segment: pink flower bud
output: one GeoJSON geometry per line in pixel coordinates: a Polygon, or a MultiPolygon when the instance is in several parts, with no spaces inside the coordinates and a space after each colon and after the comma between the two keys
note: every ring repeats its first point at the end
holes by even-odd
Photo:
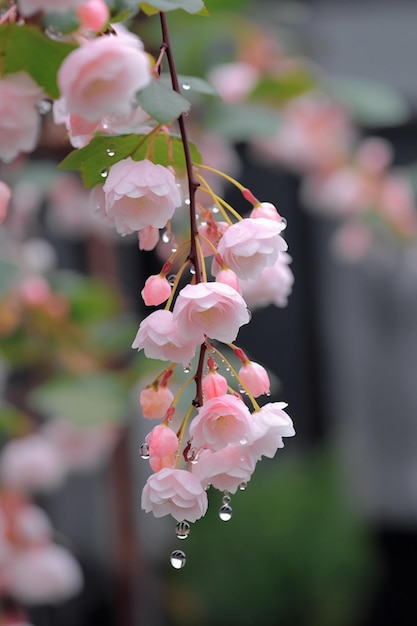
{"type": "Polygon", "coordinates": [[[219,272],[216,277],[216,281],[228,285],[234,289],[241,295],[241,292],[239,284],[239,280],[236,274],[233,270],[228,269],[224,269],[219,272]]]}
{"type": "Polygon", "coordinates": [[[140,394],[140,403],[143,415],[143,417],[153,419],[163,419],[172,403],[174,396],[167,386],[158,386],[156,389],[153,385],[149,385],[142,390],[140,394]]]}
{"type": "Polygon", "coordinates": [[[159,241],[159,230],[152,226],[148,226],[142,229],[138,232],[139,250],[149,251],[153,250],[157,245],[159,241]]]}
{"type": "Polygon", "coordinates": [[[176,434],[165,424],[161,424],[154,427],[151,432],[147,435],[146,440],[149,446],[149,455],[161,458],[166,457],[173,454],[177,451],[179,442],[176,434]]]}
{"type": "Polygon", "coordinates": [[[253,208],[250,214],[250,217],[255,219],[260,218],[264,218],[271,219],[275,221],[281,222],[281,217],[276,208],[272,203],[268,202],[261,202],[253,208]]]}
{"type": "Polygon", "coordinates": [[[249,361],[241,367],[238,374],[243,384],[252,395],[256,397],[260,395],[269,393],[270,389],[270,383],[267,371],[265,369],[262,365],[252,361],[249,361]]]}
{"type": "Polygon", "coordinates": [[[76,12],[78,19],[83,27],[91,30],[95,32],[100,32],[109,20],[110,16],[109,8],[108,7],[104,0],[89,0],[85,4],[77,8],[76,12]]]}
{"type": "Polygon", "coordinates": [[[158,275],[152,275],[146,280],[145,285],[141,293],[143,300],[147,306],[158,306],[167,300],[171,294],[171,287],[165,276],[160,274],[158,275]]]}
{"type": "Polygon", "coordinates": [[[203,378],[202,383],[203,393],[206,400],[216,397],[221,396],[227,393],[228,385],[226,378],[221,375],[214,370],[210,372],[203,378]]]}

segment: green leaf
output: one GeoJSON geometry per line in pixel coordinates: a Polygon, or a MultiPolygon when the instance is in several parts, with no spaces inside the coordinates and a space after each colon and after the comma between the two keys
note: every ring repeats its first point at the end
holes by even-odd
{"type": "Polygon", "coordinates": [[[279,127],[279,119],[276,113],[271,109],[266,107],[253,104],[249,104],[227,105],[223,103],[219,103],[208,116],[206,127],[211,131],[218,133],[232,141],[247,141],[256,137],[272,135],[276,133],[279,127]]]}
{"type": "Polygon", "coordinates": [[[277,105],[284,104],[294,98],[302,95],[314,87],[314,83],[311,77],[307,72],[301,69],[282,76],[272,76],[262,78],[249,95],[249,100],[262,100],[277,105]]]}
{"type": "Polygon", "coordinates": [[[86,277],[74,272],[62,270],[54,273],[51,279],[51,284],[54,289],[61,294],[69,301],[72,318],[82,323],[96,323],[102,320],[107,320],[118,312],[120,303],[114,291],[106,284],[90,277],[86,277]]]}
{"type": "Polygon", "coordinates": [[[49,12],[44,15],[43,20],[43,24],[44,28],[50,28],[55,29],[59,32],[63,34],[70,33],[80,27],[80,23],[74,10],[70,8],[70,10],[63,12],[49,12]]]}
{"type": "Polygon", "coordinates": [[[324,84],[324,88],[329,95],[342,104],[355,119],[359,123],[369,127],[388,126],[394,126],[403,123],[409,118],[410,112],[405,100],[395,91],[386,86],[363,79],[342,77],[327,79],[324,84]]]}
{"type": "Polygon", "coordinates": [[[57,72],[64,58],[78,46],[69,43],[52,40],[47,37],[38,29],[29,25],[5,24],[0,26],[0,57],[2,61],[3,74],[25,71],[43,88],[45,94],[53,98],[58,98],[60,95],[57,83],[57,72]]]}
{"type": "MultiPolygon", "coordinates": [[[[217,92],[214,89],[207,81],[199,77],[183,75],[179,75],[178,79],[182,94],[191,95],[195,93],[213,96],[218,96],[217,92]]],[[[160,81],[165,84],[171,86],[171,81],[169,73],[165,73],[160,75],[160,81]]]]}
{"type": "MultiPolygon", "coordinates": [[[[62,169],[80,170],[86,188],[91,188],[98,184],[102,184],[110,166],[130,156],[133,160],[138,161],[148,159],[165,166],[171,165],[177,170],[183,171],[185,167],[185,160],[183,146],[180,138],[176,136],[168,136],[163,132],[155,136],[151,134],[141,135],[95,136],[88,145],[81,149],[72,151],[58,167],[62,169]]],[[[202,162],[201,156],[194,144],[190,142],[191,157],[194,163],[198,164],[202,162]]]]}
{"type": "Polygon", "coordinates": [[[1,401],[0,404],[0,439],[3,439],[4,437],[17,436],[24,434],[24,433],[29,421],[29,417],[21,410],[11,404],[1,401]]]}
{"type": "Polygon", "coordinates": [[[123,421],[127,415],[129,398],[125,388],[115,376],[109,373],[100,373],[84,376],[80,378],[74,377],[60,376],[35,389],[29,396],[29,403],[31,407],[50,418],[59,416],[81,426],[89,426],[102,423],[123,421]]]}
{"type": "Polygon", "coordinates": [[[148,15],[154,14],[160,11],[169,11],[177,9],[182,9],[189,13],[198,13],[207,14],[203,0],[149,0],[146,2],[141,2],[139,5],[142,10],[148,15]]]}
{"type": "Polygon", "coordinates": [[[160,123],[165,124],[169,123],[176,119],[182,114],[189,111],[191,104],[164,82],[154,79],[148,86],[137,93],[136,98],[138,104],[154,119],[160,123]]]}

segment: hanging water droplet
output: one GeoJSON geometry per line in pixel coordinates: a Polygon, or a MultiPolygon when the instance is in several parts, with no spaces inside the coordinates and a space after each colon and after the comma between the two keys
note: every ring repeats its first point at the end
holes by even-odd
{"type": "Polygon", "coordinates": [[[172,238],[172,234],[170,231],[166,230],[162,235],[162,240],[164,243],[168,243],[170,242],[172,238]]]}
{"type": "Polygon", "coordinates": [[[241,446],[242,445],[246,445],[248,442],[247,438],[243,437],[242,437],[240,441],[241,446]]]}
{"type": "Polygon", "coordinates": [[[239,490],[243,491],[246,490],[247,486],[247,482],[246,481],[242,481],[239,485],[239,490]]]}
{"type": "Polygon", "coordinates": [[[183,369],[184,373],[186,374],[190,373],[190,368],[189,366],[185,366],[183,369]]]}
{"type": "Polygon", "coordinates": [[[230,367],[226,366],[228,367],[225,368],[227,372],[230,372],[230,370],[231,372],[230,367]]]}
{"type": "Polygon", "coordinates": [[[110,147],[106,149],[106,152],[109,157],[114,157],[115,155],[115,150],[111,147],[110,147]]]}
{"type": "Polygon", "coordinates": [[[265,396],[266,395],[268,397],[272,396],[271,395],[271,392],[266,392],[265,396]]]}
{"type": "Polygon", "coordinates": [[[175,282],[176,276],[177,275],[173,274],[167,277],[168,282],[172,288],[173,285],[174,287],[175,282]]]}
{"type": "Polygon", "coordinates": [[[281,216],[281,226],[282,230],[285,230],[287,226],[287,222],[286,218],[285,218],[281,216]]]}
{"type": "Polygon", "coordinates": [[[249,322],[252,318],[252,313],[248,308],[247,310],[249,318],[249,322]]]}
{"type": "Polygon", "coordinates": [[[222,498],[222,504],[225,505],[230,504],[231,500],[231,498],[228,492],[224,492],[224,494],[222,498]]]}
{"type": "Polygon", "coordinates": [[[150,455],[149,454],[149,445],[146,443],[142,443],[139,449],[139,452],[142,459],[148,459],[150,455]]]}
{"type": "Polygon", "coordinates": [[[190,266],[190,269],[189,270],[191,275],[195,275],[196,273],[195,267],[194,266],[190,266]]]}
{"type": "Polygon", "coordinates": [[[103,178],[107,178],[109,172],[107,168],[103,168],[100,172],[100,176],[103,178]]]}
{"type": "Polygon", "coordinates": [[[232,517],[233,512],[230,505],[224,505],[220,507],[219,512],[219,516],[220,520],[227,522],[228,520],[229,522],[232,517]]]}
{"type": "Polygon", "coordinates": [[[219,208],[216,206],[215,205],[212,209],[212,213],[216,213],[215,214],[219,213],[219,208]]]}
{"type": "Polygon", "coordinates": [[[186,563],[186,556],[184,552],[180,550],[174,550],[171,554],[170,558],[170,562],[172,566],[176,569],[180,569],[184,567],[186,563]]]}
{"type": "Polygon", "coordinates": [[[196,464],[198,461],[198,455],[199,457],[198,450],[194,447],[192,448],[190,448],[186,455],[187,459],[186,460],[192,464],[196,464]]]}
{"type": "Polygon", "coordinates": [[[45,115],[46,114],[50,111],[52,107],[52,104],[49,100],[45,99],[39,102],[37,106],[38,111],[41,115],[45,115]]]}
{"type": "Polygon", "coordinates": [[[101,125],[102,129],[104,130],[108,130],[110,126],[109,125],[107,122],[103,122],[101,125]]]}
{"type": "Polygon", "coordinates": [[[182,84],[182,88],[187,91],[191,89],[191,85],[187,82],[185,82],[182,84]]]}
{"type": "Polygon", "coordinates": [[[186,539],[189,535],[190,531],[190,524],[184,520],[180,522],[176,525],[175,532],[178,539],[182,540],[186,539]]]}
{"type": "Polygon", "coordinates": [[[184,204],[188,206],[188,204],[189,206],[191,202],[189,198],[187,198],[184,200],[184,204]]]}
{"type": "Polygon", "coordinates": [[[173,242],[171,246],[171,252],[173,253],[177,252],[178,248],[178,244],[175,242],[173,242]]]}
{"type": "Polygon", "coordinates": [[[239,393],[244,394],[246,394],[246,390],[243,388],[239,388],[239,393]]]}
{"type": "Polygon", "coordinates": [[[210,489],[211,485],[211,483],[208,483],[206,487],[205,486],[205,491],[208,491],[210,489]]]}

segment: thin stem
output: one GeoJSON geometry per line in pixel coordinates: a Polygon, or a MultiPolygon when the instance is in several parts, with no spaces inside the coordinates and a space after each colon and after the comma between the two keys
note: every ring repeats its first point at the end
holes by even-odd
{"type": "Polygon", "coordinates": [[[261,409],[254,397],[247,388],[239,376],[237,372],[229,360],[225,357],[226,356],[211,344],[210,350],[216,353],[226,364],[229,369],[241,386],[245,391],[255,411],[257,412],[261,409]]]}
{"type": "Polygon", "coordinates": [[[193,406],[197,407],[201,407],[203,404],[203,397],[202,382],[205,353],[206,351],[206,345],[207,344],[203,343],[200,348],[200,352],[198,364],[196,373],[195,377],[196,385],[196,395],[193,401],[193,406]]]}
{"type": "MultiPolygon", "coordinates": [[[[196,216],[196,203],[195,196],[199,183],[195,178],[193,172],[193,167],[184,116],[180,115],[178,121],[184,152],[188,184],[190,205],[189,206],[190,230],[190,251],[189,258],[195,269],[196,283],[202,282],[202,271],[199,258],[196,241],[198,237],[198,232],[196,216]]],[[[171,46],[166,17],[164,12],[160,12],[160,19],[163,38],[163,44],[165,48],[170,72],[172,87],[179,95],[181,92],[173,54],[171,46]]]]}

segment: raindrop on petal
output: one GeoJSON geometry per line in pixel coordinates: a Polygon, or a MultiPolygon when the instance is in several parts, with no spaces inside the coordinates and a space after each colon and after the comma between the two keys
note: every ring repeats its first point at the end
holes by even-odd
{"type": "Polygon", "coordinates": [[[185,82],[182,84],[182,88],[187,91],[191,89],[191,85],[187,82],[185,82]]]}

